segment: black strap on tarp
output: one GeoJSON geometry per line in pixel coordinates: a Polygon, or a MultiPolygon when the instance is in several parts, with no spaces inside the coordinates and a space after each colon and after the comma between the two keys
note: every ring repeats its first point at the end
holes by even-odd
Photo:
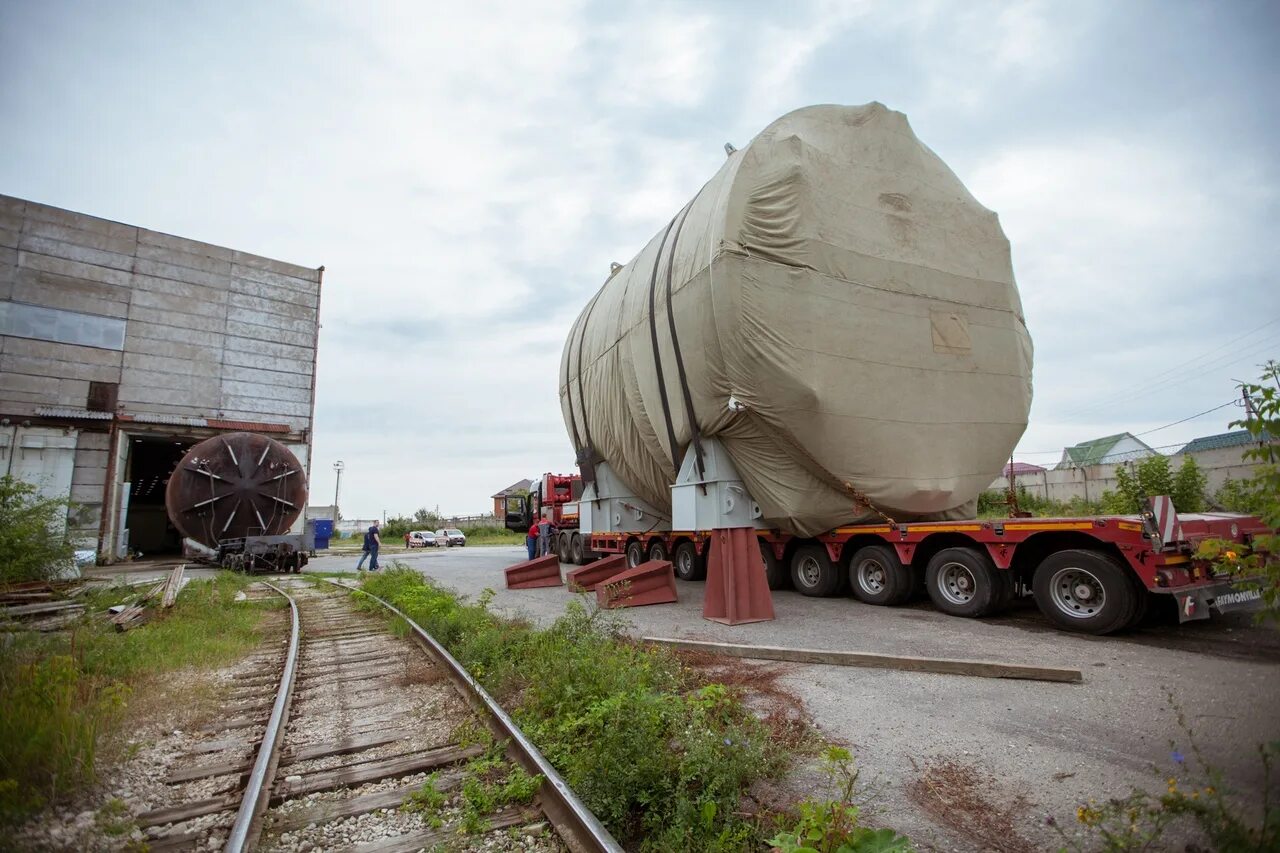
{"type": "MultiPolygon", "coordinates": [[[[671,220],[666,228],[654,259],[649,286],[649,324],[660,399],[673,465],[677,454],[676,440],[671,416],[657,335],[655,311],[656,287],[658,271],[664,249],[673,227],[679,217],[682,226],[684,220],[678,216],[671,220]]],[[[687,215],[688,207],[683,213],[687,215]]]]}
{"type": "Polygon", "coordinates": [[[673,293],[673,272],[675,252],[679,237],[688,214],[701,193],[701,189],[686,209],[677,229],[668,260],[666,280],[666,304],[670,335],[687,419],[691,434],[691,442],[695,452],[695,462],[699,479],[704,476],[704,458],[699,424],[695,415],[685,367],[679,343],[672,301],[673,293]]]}

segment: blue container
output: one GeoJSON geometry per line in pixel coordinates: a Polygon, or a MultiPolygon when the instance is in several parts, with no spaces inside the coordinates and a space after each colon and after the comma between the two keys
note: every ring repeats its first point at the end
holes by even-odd
{"type": "Polygon", "coordinates": [[[330,519],[313,519],[309,521],[314,522],[315,549],[319,550],[328,549],[332,535],[334,522],[330,519]]]}

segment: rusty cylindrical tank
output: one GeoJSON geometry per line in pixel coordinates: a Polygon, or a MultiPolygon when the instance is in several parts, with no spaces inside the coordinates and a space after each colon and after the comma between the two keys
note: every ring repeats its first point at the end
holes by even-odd
{"type": "Polygon", "coordinates": [[[237,432],[214,437],[194,445],[178,464],[169,479],[166,491],[166,507],[170,520],[184,536],[215,548],[220,540],[256,535],[274,535],[287,532],[305,508],[308,491],[302,465],[288,448],[273,439],[255,433],[237,432]]]}

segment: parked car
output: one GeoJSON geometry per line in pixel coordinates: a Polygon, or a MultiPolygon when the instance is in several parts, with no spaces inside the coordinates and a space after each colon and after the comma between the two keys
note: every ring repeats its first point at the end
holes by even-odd
{"type": "Polygon", "coordinates": [[[440,540],[434,532],[430,531],[411,531],[406,542],[408,548],[423,547],[435,547],[441,544],[440,540]]]}
{"type": "Polygon", "coordinates": [[[466,536],[461,530],[454,528],[449,528],[440,530],[434,532],[438,541],[448,546],[452,546],[456,545],[461,547],[466,545],[466,536]]]}

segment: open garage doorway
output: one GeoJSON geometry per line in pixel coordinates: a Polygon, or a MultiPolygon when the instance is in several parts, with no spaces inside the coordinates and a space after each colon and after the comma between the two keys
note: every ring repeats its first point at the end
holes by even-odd
{"type": "Polygon", "coordinates": [[[131,435],[126,437],[128,448],[123,480],[128,485],[126,522],[125,526],[128,532],[128,546],[131,553],[146,556],[180,554],[182,550],[181,536],[169,520],[165,506],[165,494],[169,476],[186,453],[198,440],[172,436],[131,435]]]}

